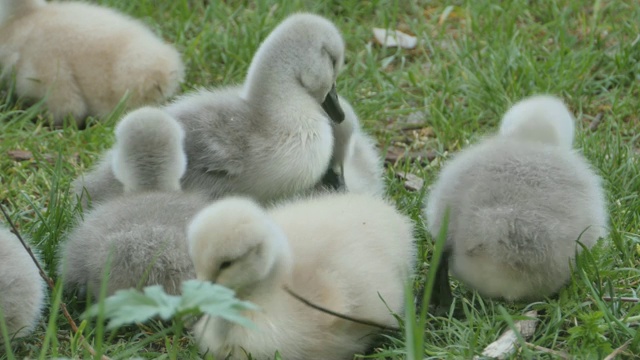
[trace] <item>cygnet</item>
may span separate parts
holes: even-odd
[[[0,227],[0,306],[10,337],[23,337],[29,335],[35,327],[41,316],[46,297],[44,280],[40,277],[39,270],[17,237],[4,227]],[[4,342],[0,335],[0,343]],[[31,249],[36,256],[35,250]]]
[[[335,81],[343,64],[345,45],[340,33],[334,24],[320,16],[300,13],[287,17],[260,45],[251,63],[244,86],[201,91],[181,97],[165,109],[183,124],[186,131],[187,172],[182,181],[184,189],[201,189],[207,191],[212,199],[229,194],[239,194],[251,196],[263,202],[279,199],[310,189],[318,183],[329,166],[333,147],[332,122],[342,122],[344,116],[335,91]]]
[[[376,328],[344,320],[308,307],[282,289],[286,286],[313,303],[348,316],[369,320],[392,327],[396,322],[390,311],[400,314],[404,305],[404,285],[414,264],[415,252],[412,222],[381,198],[362,194],[332,193],[326,195],[283,203],[267,210],[248,198],[232,197],[219,200],[200,212],[188,227],[189,250],[194,263],[198,279],[217,283],[235,290],[238,297],[256,304],[260,309],[243,313],[256,327],[247,328],[217,317],[204,316],[194,327],[195,337],[202,351],[211,353],[217,358],[240,358],[269,359],[278,351],[283,359],[352,359],[354,354],[362,352],[371,345]]]
[[[103,116],[109,114],[127,93],[127,107],[134,108],[147,104],[160,103],[175,93],[184,77],[184,66],[176,49],[165,43],[141,22],[107,8],[82,2],[55,2],[47,3],[43,0],[3,0],[0,4],[0,66],[2,70],[0,78],[7,78],[15,69],[16,77],[16,91],[18,95],[36,100],[45,99],[46,106],[52,115],[56,125],[62,124],[64,117],[71,114],[79,125],[83,125],[86,116]]]
[[[578,240],[587,247],[593,246],[600,237],[606,236],[608,217],[602,181],[582,155],[571,148],[574,128],[573,117],[561,100],[548,96],[536,96],[521,101],[511,108],[503,118],[500,134],[488,138],[462,151],[445,165],[427,197],[425,214],[429,230],[434,237],[439,233],[445,211],[449,206],[450,212],[446,247],[451,259],[445,259],[456,277],[485,296],[515,301],[540,299],[554,294],[570,280],[570,266],[576,253],[581,251]]]
[[[196,277],[188,254],[186,239],[186,226],[191,217],[207,204],[206,198],[200,194],[180,192],[179,180],[186,168],[186,158],[183,151],[184,132],[178,122],[161,110],[152,108],[141,108],[124,117],[116,128],[116,144],[111,155],[113,172],[125,190],[122,195],[101,203],[84,215],[84,219],[71,232],[61,251],[62,262],[58,272],[62,274],[66,288],[88,288],[96,297],[100,292],[102,281],[106,279],[107,295],[121,289],[158,284],[163,285],[167,292],[175,294],[179,292],[182,281]]]

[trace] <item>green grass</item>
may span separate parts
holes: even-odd
[[[188,71],[183,90],[240,83],[260,41],[288,14],[301,10],[317,12],[333,20],[343,32],[347,45],[347,64],[338,81],[338,91],[353,103],[366,129],[378,138],[381,148],[395,147],[418,153],[435,152],[435,160],[403,160],[388,167],[388,191],[399,207],[419,223],[420,260],[416,284],[426,277],[433,246],[419,216],[423,195],[450,154],[496,129],[500,117],[511,104],[525,96],[544,92],[562,96],[577,117],[577,145],[605,179],[611,215],[611,235],[592,251],[581,256],[572,283],[555,298],[530,304],[513,304],[487,300],[454,281],[455,306],[462,316],[427,317],[423,334],[408,330],[409,342],[404,335],[390,335],[372,357],[406,358],[406,345],[424,344],[424,354],[415,354],[415,358],[470,358],[480,353],[529,308],[543,312],[531,343],[513,358],[561,358],[544,352],[540,347],[566,353],[581,359],[601,359],[627,341],[632,341],[622,358],[640,353],[640,304],[602,301],[603,296],[635,296],[640,289],[640,197],[639,141],[640,127],[640,4],[635,2],[562,0],[558,1],[399,1],[376,0],[288,1],[213,1],[101,0],[100,4],[111,6],[142,20],[182,51]],[[0,199],[20,228],[43,253],[49,272],[53,275],[56,264],[55,251],[75,213],[67,194],[70,181],[88,168],[113,141],[113,126],[121,114],[117,112],[103,122],[93,121],[84,132],[71,128],[52,130],[33,121],[42,117],[39,107],[27,107],[6,87],[0,94]],[[145,358],[196,358],[197,348],[188,334],[179,339],[157,335],[170,327],[157,321],[108,333],[93,322],[82,323],[83,334],[99,353],[115,359],[135,355]],[[32,336],[12,343],[14,358],[90,357],[61,315],[56,316],[55,296],[51,295],[52,305]],[[411,51],[371,46],[373,27],[398,28],[417,35],[423,43]],[[425,190],[408,192],[394,173],[409,171],[425,179]],[[34,158],[17,162],[7,156],[7,150],[30,150]],[[77,300],[63,296],[76,320],[85,308]],[[595,132],[588,126],[597,115],[603,119]],[[0,359],[13,358],[10,352],[0,351]]]

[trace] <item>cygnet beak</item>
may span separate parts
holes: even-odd
[[[327,95],[324,101],[321,105],[325,112],[328,114],[332,121],[339,124],[344,120],[345,116],[343,109],[340,106],[336,89],[335,82]]]
[[[436,311],[439,315],[447,313],[450,308],[453,301],[453,297],[449,280],[449,259],[450,259],[452,250],[447,247],[443,251],[438,268],[436,271],[436,276],[433,289],[431,303],[436,306]]]
[[[335,190],[341,191],[346,189],[346,185],[345,182],[343,169],[342,165],[335,167],[329,167],[327,171],[323,177],[321,181],[322,185],[330,189]]]

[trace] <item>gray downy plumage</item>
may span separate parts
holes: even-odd
[[[446,208],[451,208],[446,245],[450,258],[445,260],[456,277],[485,296],[513,300],[535,300],[554,294],[570,280],[570,266],[576,252],[581,250],[576,240],[591,248],[600,237],[606,236],[608,218],[601,180],[581,154],[567,146],[567,138],[573,135],[573,120],[565,106],[557,107],[557,99],[533,97],[515,105],[516,113],[511,112],[505,119],[512,122],[513,117],[527,120],[518,122],[517,126],[508,132],[489,137],[455,155],[444,167],[428,195],[425,213],[429,230],[434,237],[439,233]],[[527,132],[518,130],[519,125],[535,131]],[[526,102],[535,102],[538,106],[532,107]]]
[[[44,281],[41,277],[37,267],[17,237],[6,228],[0,226],[0,306],[10,337],[21,337],[29,335],[33,330],[41,316],[46,297]],[[33,253],[37,256],[37,252],[32,248]],[[0,335],[0,343],[4,342]]]
[[[312,14],[295,14],[284,21],[266,38],[254,56],[244,85],[200,91],[185,95],[165,107],[166,111],[182,124],[186,132],[185,150],[188,158],[187,172],[181,181],[183,189],[205,191],[211,200],[229,194],[244,194],[265,203],[308,191],[322,181],[333,153],[334,139],[334,125],[340,123],[344,115],[335,96],[335,81],[344,60],[344,43],[340,33],[334,24],[323,18]],[[78,196],[84,187],[94,202],[99,202],[123,191],[101,160],[91,171],[75,181],[75,191]]]
[[[116,127],[116,143],[112,155],[113,172],[126,190],[124,194],[103,202],[87,213],[69,235],[60,252],[62,260],[59,270],[66,288],[87,287],[97,297],[104,278],[109,295],[120,289],[160,284],[170,293],[179,293],[181,281],[195,277],[193,267],[188,255],[186,241],[186,225],[192,216],[208,203],[206,197],[198,193],[185,193],[180,190],[179,181],[186,167],[183,149],[184,132],[179,124],[161,109],[143,108],[130,113]]]
[[[329,98],[344,58],[344,42],[338,29],[328,20],[312,14],[295,14],[286,19],[266,38],[257,51],[249,68],[244,86],[201,91],[181,97],[166,107],[166,111],[182,123],[186,132],[186,151],[189,161],[186,175],[182,180],[184,189],[201,189],[209,192],[212,199],[229,194],[242,194],[251,196],[262,202],[283,198],[309,189],[319,182],[328,167],[333,147],[332,122],[341,119],[332,119],[322,107]]]
[[[167,292],[174,294],[179,293],[181,282],[195,277],[192,263],[187,254],[185,228],[191,217],[207,204],[203,196],[178,192],[143,192],[121,196],[100,205],[84,216],[84,220],[70,233],[67,240],[61,248],[62,262],[59,271],[63,277],[65,288],[87,288],[94,296],[98,296],[103,279],[106,279],[107,294],[112,294],[119,289],[136,288],[157,284],[162,285]]]

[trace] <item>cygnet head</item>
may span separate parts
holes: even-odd
[[[139,191],[150,190],[171,191],[180,190],[180,179],[186,171],[187,160],[183,148],[185,134],[178,122],[165,112],[159,109],[150,107],[143,107],[128,114],[119,122],[115,130],[116,143],[113,149],[112,166],[115,177],[124,185],[125,191]]]
[[[559,146],[569,149],[572,147],[574,135],[574,118],[564,103],[559,98],[548,95],[536,95],[519,101],[508,110],[503,117],[500,128],[500,134],[504,136],[514,137],[526,140],[534,141]]]
[[[245,86],[245,94],[247,98],[256,101],[263,99],[271,102],[286,103],[300,92],[306,93],[322,106],[332,120],[339,123],[344,119],[344,114],[340,106],[334,84],[344,61],[345,44],[340,32],[332,22],[320,16],[306,13],[299,13],[286,18],[262,43],[255,55],[249,69]]]
[[[290,266],[291,258],[289,246],[283,232],[257,203],[247,198],[231,197],[217,201],[197,214],[188,227],[187,234],[190,253],[198,279],[212,281],[237,291],[254,288],[257,283],[276,275],[276,271]]]

